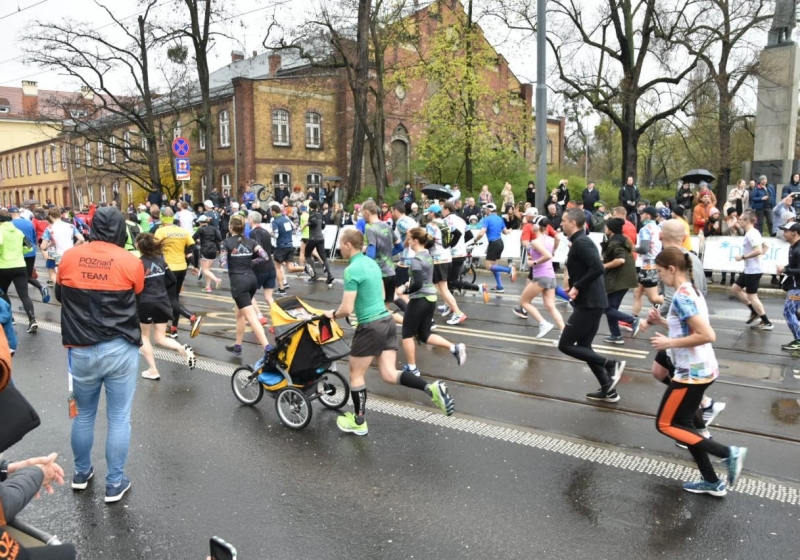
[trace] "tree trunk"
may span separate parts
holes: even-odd
[[[372,43],[375,73],[374,84],[372,89],[375,100],[375,106],[373,118],[370,143],[371,155],[371,164],[376,183],[376,193],[379,203],[384,201],[388,180],[385,146],[385,110],[384,105],[385,101],[384,78],[385,71],[384,56],[384,48],[382,43],[378,26],[377,17],[370,17],[369,26]]]
[[[721,209],[727,199],[727,188],[731,180],[731,152],[732,118],[731,109],[732,101],[730,96],[724,87],[719,87],[719,116],[718,125],[719,147],[719,165],[716,189],[717,206]]]
[[[631,111],[628,107],[623,111],[624,119],[624,126],[621,130],[622,152],[622,171],[621,184],[624,184],[628,177],[633,177],[635,183],[638,183],[638,144],[640,133],[637,129],[636,124],[636,112],[634,107]]]
[[[473,155],[473,141],[476,106],[473,89],[475,77],[475,73],[473,55],[473,46],[472,42],[473,36],[473,0],[468,0],[465,51],[468,78],[467,83],[466,118],[465,120],[466,130],[464,155],[465,161],[465,187],[468,192],[473,192],[474,186]]]
[[[360,192],[365,138],[367,132],[365,127],[367,112],[367,89],[369,77],[369,25],[371,6],[371,0],[359,0],[359,5],[357,29],[357,53],[355,87],[352,88],[354,107],[356,114],[350,160],[350,167],[348,175],[348,199],[352,199]]]
[[[140,48],[141,52],[143,101],[145,109],[145,119],[147,127],[146,135],[147,147],[147,155],[148,172],[150,179],[152,189],[157,192],[162,192],[162,184],[160,174],[158,151],[155,132],[155,119],[153,114],[152,99],[149,78],[149,63],[145,30],[145,21],[143,17],[139,15],[138,19]]]
[[[205,172],[208,190],[216,187],[214,171],[214,144],[213,135],[214,129],[211,116],[211,109],[209,71],[207,51],[210,27],[211,7],[212,0],[185,0],[186,5],[189,10],[191,23],[191,39],[194,47],[198,78],[202,101],[201,105],[202,111],[199,121],[200,128],[204,131],[206,140],[205,161]],[[205,3],[204,20],[200,22],[199,4]],[[232,185],[231,199],[234,200],[235,185]],[[233,115],[230,115],[230,122],[233,122]]]

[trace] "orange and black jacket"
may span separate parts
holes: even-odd
[[[90,243],[79,245],[67,251],[60,261],[55,295],[62,305],[61,317],[62,341],[64,346],[72,347],[89,346],[122,337],[134,344],[141,345],[141,335],[137,310],[136,295],[142,291],[144,284],[144,271],[140,260],[123,248],[127,235],[124,216],[114,207],[99,208],[94,217]]]

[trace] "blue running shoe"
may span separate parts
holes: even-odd
[[[747,447],[738,447],[732,446],[729,448],[730,454],[729,458],[724,461],[728,468],[728,485],[733,486],[738,480],[742,470],[744,460],[747,453]]]
[[[50,299],[51,299],[50,294],[49,288],[47,286],[43,286],[41,290],[41,294],[42,302],[46,304],[49,303]]]
[[[71,486],[73,490],[84,490],[87,488],[89,481],[93,478],[94,472],[92,466],[87,473],[74,473],[72,481]]]
[[[408,372],[413,374],[414,375],[419,377],[421,374],[420,370],[416,367],[412,369],[407,363],[403,368],[402,372]]]
[[[131,488],[131,482],[129,478],[124,475],[122,479],[117,485],[106,484],[106,488],[105,503],[112,503],[120,501],[128,490]]]
[[[688,482],[683,485],[683,489],[689,492],[699,494],[709,494],[713,496],[720,497],[725,496],[727,492],[725,484],[721,479],[716,483],[710,483],[704,480],[696,482]]]

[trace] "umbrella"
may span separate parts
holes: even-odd
[[[326,181],[340,182],[344,180],[342,177],[338,176],[328,176],[323,178]]]
[[[439,200],[449,200],[453,196],[451,192],[447,190],[444,186],[437,184],[430,184],[423,188],[421,192],[425,195],[430,199]]]
[[[23,200],[22,206],[37,205],[39,205],[39,201],[35,199],[29,199],[24,201]]]
[[[684,183],[699,184],[701,181],[710,182],[714,181],[717,178],[712,173],[705,169],[694,169],[684,174],[681,179]]]

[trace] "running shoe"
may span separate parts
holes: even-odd
[[[330,286],[331,285],[333,284],[335,280],[333,276],[329,276],[326,281],[326,284]]]
[[[186,343],[183,347],[185,351],[186,355],[184,362],[187,367],[191,370],[195,369],[197,360],[194,352],[191,346]]]
[[[467,357],[465,343],[457,343],[454,348],[451,352],[456,359],[459,366],[463,366],[466,361]]]
[[[402,372],[405,373],[407,372],[419,377],[421,373],[417,367],[411,368],[407,363],[403,368]]]
[[[215,285],[216,289],[220,289],[220,288],[222,284],[222,279],[216,279],[215,281]]]
[[[716,483],[710,483],[702,480],[695,482],[688,482],[683,485],[683,489],[689,492],[697,494],[707,494],[718,497],[726,496],[727,490],[723,480],[720,480]]]
[[[713,423],[716,418],[726,407],[726,403],[722,402],[717,402],[712,400],[711,404],[707,407],[701,407],[702,417],[707,428]]]
[[[434,404],[438,407],[448,416],[452,415],[454,411],[454,399],[448,394],[446,384],[442,381],[436,381],[429,385],[431,393],[431,397]]]
[[[266,326],[268,323],[268,319],[266,318],[267,317],[263,315],[258,318],[259,322],[262,326]]]
[[[601,389],[595,392],[586,394],[586,398],[592,400],[606,402],[611,403],[615,403],[620,400],[620,396],[616,390],[604,391]]]
[[[305,273],[309,276],[314,277],[316,276],[313,271],[313,269],[309,263],[305,263],[304,269]]]
[[[505,293],[505,291],[503,287],[493,287],[495,288],[490,288],[490,292],[493,293]]]
[[[613,391],[619,382],[626,365],[626,361],[614,361],[607,364],[606,369],[611,384],[608,390]]]
[[[316,282],[318,279],[318,277],[316,276],[311,276],[310,278],[306,279],[306,283],[312,284]]]
[[[800,339],[791,342],[787,344],[781,346],[782,351],[783,350],[790,351],[795,351],[800,350]]]
[[[437,324],[436,324],[434,319],[432,319],[431,322],[431,331],[433,331],[437,329],[438,328]]]
[[[759,318],[758,314],[752,311],[749,317],[745,323],[749,325],[755,321]]]
[[[284,290],[282,290],[278,289],[280,290],[275,290],[274,295],[278,297],[285,297],[287,294],[288,293]]]
[[[177,327],[170,326],[170,331],[168,335],[168,336],[173,339],[177,339],[178,337],[178,331]]]
[[[612,344],[616,344],[620,345],[624,344],[624,340],[622,336],[616,336],[612,335],[603,339],[606,343]]]
[[[289,289],[290,285],[288,282],[284,282],[283,289],[285,290]]]
[[[760,322],[759,324],[751,326],[750,329],[756,331],[771,331],[774,329],[774,325],[771,323]]]
[[[160,374],[149,369],[148,369],[144,371],[143,371],[141,375],[143,378],[151,380],[159,380],[160,378]]]
[[[523,319],[527,319],[528,317],[528,311],[521,307],[514,307],[516,308],[512,308],[512,312],[517,316]]]
[[[511,282],[514,283],[516,282],[518,274],[517,267],[513,265],[509,268],[511,268],[510,272]]]
[[[209,288],[204,288],[202,291],[206,293],[211,293],[213,292],[212,288],[208,287]]]
[[[93,467],[90,467],[90,470],[86,473],[79,473],[75,472],[72,481],[71,486],[73,490],[85,490],[88,486],[89,481],[93,478],[94,472]]]
[[[442,317],[446,317],[450,315],[452,311],[450,307],[445,305],[446,306],[440,306],[440,310],[441,314]]]
[[[203,316],[194,316],[189,320],[191,321],[190,338],[195,338],[199,332],[201,324],[203,320]]]
[[[632,323],[625,322],[623,321],[619,321],[619,324],[618,322],[620,328],[629,332],[633,332],[633,327]]]
[[[35,319],[29,322],[29,327],[28,325],[27,333],[32,334],[38,331],[38,324]]]
[[[486,304],[488,304],[490,297],[488,285],[485,283],[478,285],[479,289],[479,294],[481,294],[484,302]]]
[[[55,285],[54,281],[50,280],[47,280],[46,283],[47,286],[52,287]]]
[[[447,324],[452,325],[456,325],[464,322],[468,319],[467,318],[466,314],[462,313],[458,315],[453,315],[447,322]]]
[[[347,412],[337,418],[337,425],[339,429],[345,432],[361,436],[367,435],[368,431],[367,421],[363,418],[360,424],[356,421],[356,415],[352,412]]]
[[[632,330],[632,338],[636,338],[640,331],[641,321],[640,317],[639,319],[637,316],[631,324]]]
[[[50,294],[49,288],[47,286],[43,286],[41,289],[41,294],[42,302],[46,304],[49,303],[50,299],[51,299]]]
[[[230,352],[236,356],[241,356],[242,352],[242,346],[237,344],[231,344],[225,346],[225,349]]]
[[[547,321],[543,321],[543,322],[539,324],[539,331],[535,338],[539,339],[543,338],[548,333],[554,328],[554,324]]]
[[[120,501],[128,490],[131,488],[131,482],[129,478],[123,475],[121,482],[115,485],[107,484],[106,487],[105,503],[112,503]]]
[[[202,270],[201,269],[198,273],[197,278],[198,283],[202,282],[204,278],[204,274]]]
[[[741,447],[731,446],[729,448],[730,454],[729,458],[724,461],[728,468],[728,483],[731,487],[737,482],[740,476],[745,458],[747,453],[747,447]]]

